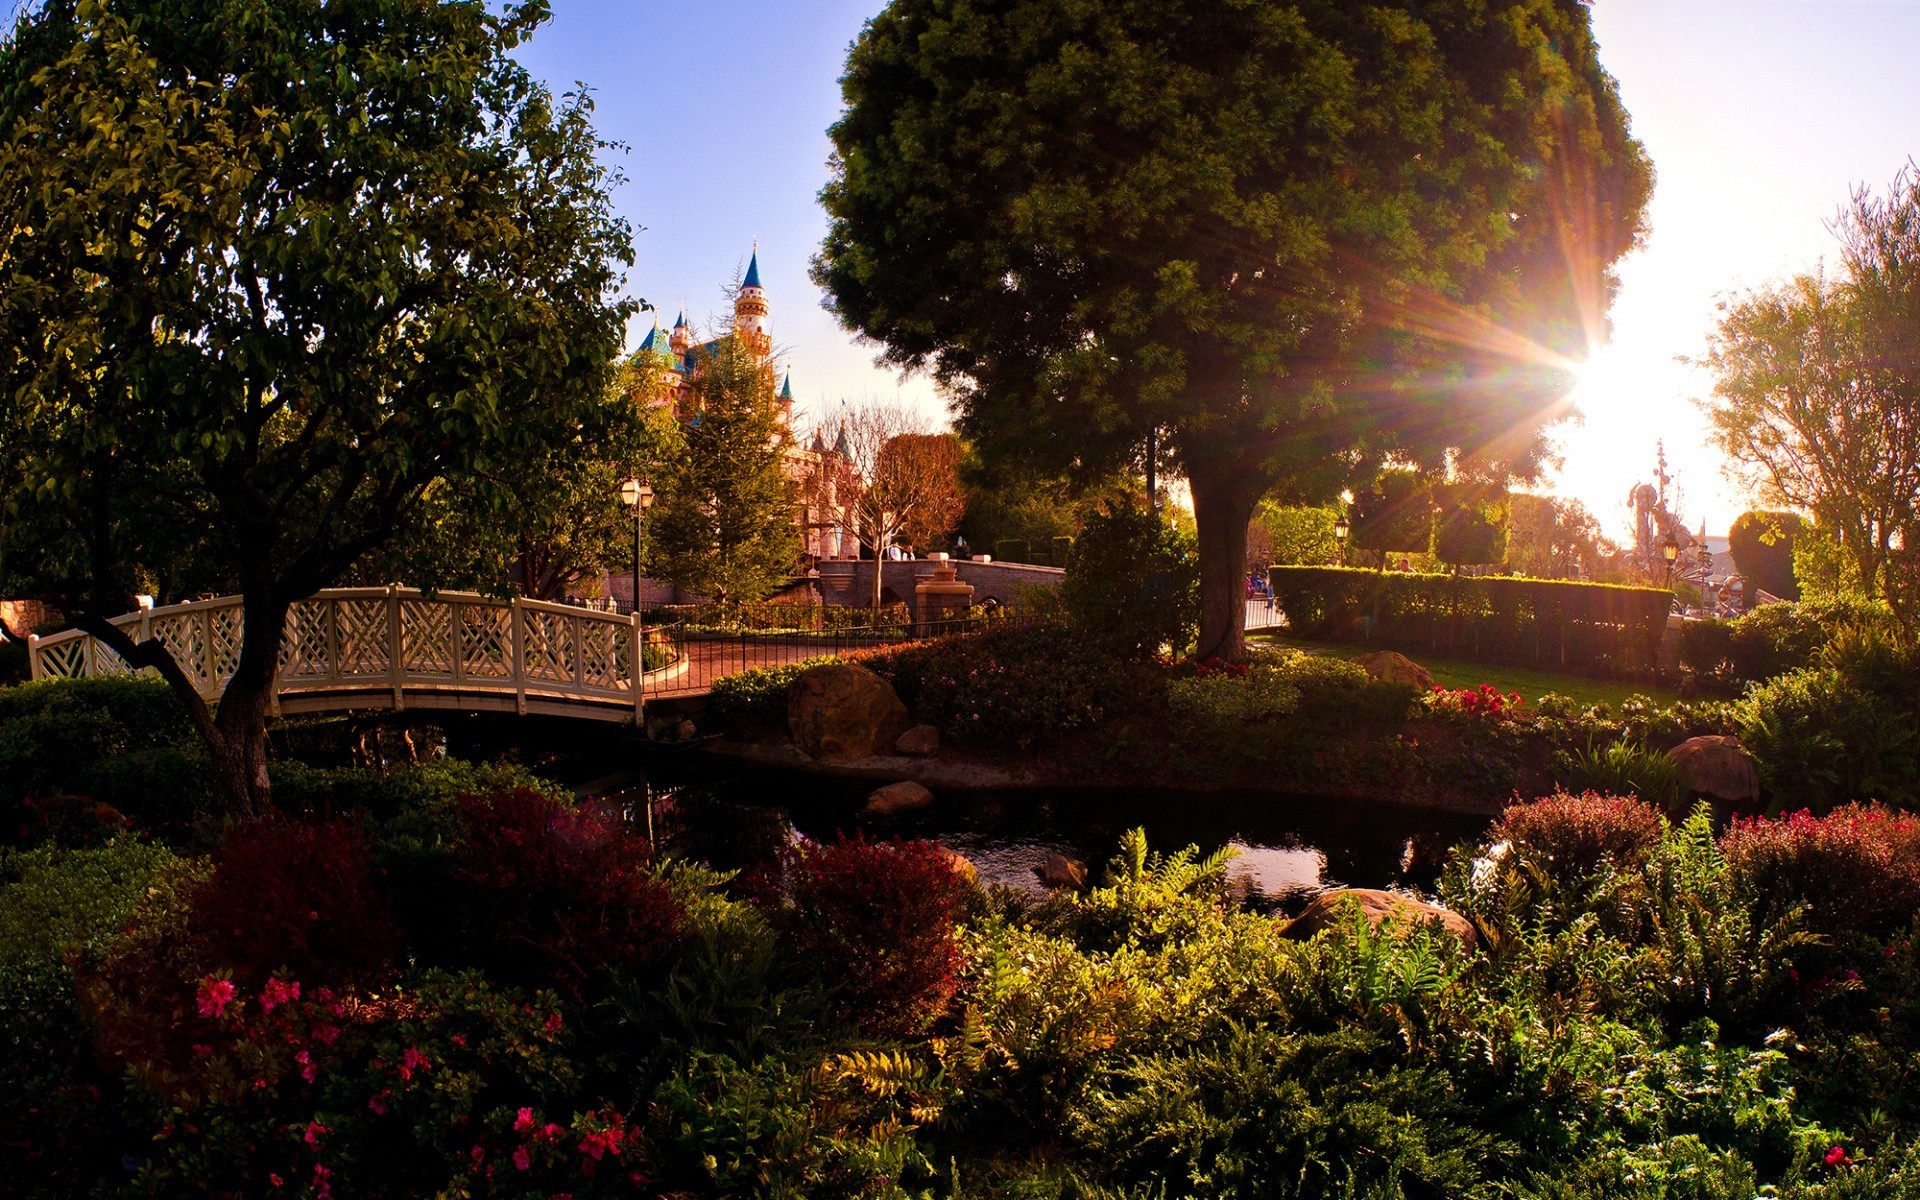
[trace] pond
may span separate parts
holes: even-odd
[[[758,770],[692,755],[654,760],[644,768],[600,779],[582,790],[630,807],[637,820],[651,820],[662,848],[724,868],[745,867],[766,857],[796,836],[823,841],[858,832],[874,838],[913,837],[934,839],[972,859],[983,881],[1041,893],[1035,869],[1054,853],[1081,860],[1097,873],[1114,855],[1119,838],[1128,828],[1144,827],[1154,850],[1235,848],[1229,877],[1260,907],[1293,912],[1326,888],[1345,886],[1431,890],[1451,846],[1481,834],[1488,819],[1383,802],[1288,797],[1246,792],[1170,792],[1127,789],[1071,789],[939,794],[932,808],[890,819],[863,818],[859,812],[874,784]]]

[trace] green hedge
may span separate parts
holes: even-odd
[[[1671,595],[1662,589],[1500,577],[1478,578],[1329,567],[1284,566],[1269,571],[1276,600],[1293,630],[1309,638],[1372,643],[1480,661],[1508,663],[1604,676],[1631,674],[1650,668],[1666,627]]]

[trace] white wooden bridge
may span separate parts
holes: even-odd
[[[633,722],[645,697],[667,697],[688,673],[686,658],[657,672],[634,671],[644,630],[636,617],[523,599],[502,600],[466,593],[375,588],[326,590],[289,610],[279,658],[274,711],[296,713],[372,707],[501,711]],[[218,700],[241,654],[242,601],[232,596],[143,610],[113,620],[137,642],[159,640],[208,701]],[[128,665],[106,645],[80,630],[29,639],[32,678],[65,678],[128,673]],[[644,633],[664,647],[657,630]]]
[[[638,617],[542,601],[392,587],[329,589],[291,606],[282,640],[273,702],[276,715],[373,708],[478,711],[564,716],[625,723],[637,721],[647,700],[701,697],[724,675],[960,630],[966,623],[839,630],[833,633],[705,634],[643,623]],[[206,701],[219,699],[241,655],[242,599],[230,596],[141,610],[112,620],[136,642],[156,640],[163,644]],[[70,678],[130,673],[118,654],[82,630],[28,639],[33,679]],[[1249,630],[1277,622],[1270,604],[1248,602]],[[643,643],[662,666],[635,672]]]

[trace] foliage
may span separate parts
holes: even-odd
[[[1074,629],[1056,624],[1036,623],[1011,625],[911,645],[860,660],[891,684],[919,719],[938,725],[952,739],[1028,749],[1064,734],[1098,725],[1106,715],[1123,711],[1138,700],[1145,666],[1122,660]]]
[[[1508,843],[1521,855],[1537,857],[1554,880],[1570,881],[1590,875],[1605,865],[1631,872],[1645,863],[1666,832],[1666,822],[1661,809],[1638,798],[1589,791],[1578,794],[1562,793],[1506,808],[1485,839],[1491,844]]]
[[[1794,601],[1800,598],[1794,568],[1796,545],[1806,522],[1799,514],[1791,512],[1747,511],[1736,518],[1729,530],[1729,542],[1736,568],[1747,581],[1749,592],[1765,591],[1783,600]]]
[[[1452,449],[1495,475],[1532,473],[1540,449],[1534,432],[1569,381],[1500,354],[1462,358],[1464,338],[1408,311],[1410,287],[1542,345],[1574,349],[1582,306],[1611,297],[1610,265],[1635,243],[1652,177],[1596,53],[1585,8],[1509,0],[1496,6],[1163,3],[946,5],[938,0],[895,0],[855,42],[842,83],[847,111],[833,129],[835,175],[822,194],[832,224],[814,273],[844,323],[881,344],[890,363],[929,370],[956,396],[967,436],[1053,469],[1129,463],[1153,431],[1193,489],[1203,576],[1202,656],[1241,657],[1246,530],[1257,503],[1282,483],[1308,501],[1332,499],[1356,472],[1391,458],[1437,466]],[[953,184],[991,176],[991,196]],[[1578,225],[1572,252],[1560,235]]]
[[[0,690],[0,841],[29,842],[58,834],[61,825],[77,833],[114,822],[112,815],[75,812],[79,796],[138,821],[144,829],[171,834],[183,832],[204,808],[208,784],[205,760],[193,745],[193,729],[185,711],[166,684],[152,678],[105,676],[76,680],[47,680]]]
[[[1884,937],[1911,924],[1920,908],[1920,819],[1879,805],[1849,804],[1818,818],[1804,809],[1773,820],[1749,818],[1733,821],[1720,843],[1734,875],[1755,906],[1780,911],[1800,907],[1810,927],[1826,934],[1861,932]]]
[[[625,819],[599,808],[524,788],[461,796],[455,803],[455,823],[442,856],[395,864],[406,874],[399,881],[402,922],[431,947],[425,954],[443,965],[484,969],[490,977],[530,986],[556,987],[573,996],[608,971],[639,971],[657,965],[680,939],[684,919],[682,899],[648,870],[652,847]]]
[[[783,455],[788,435],[781,419],[772,365],[743,340],[729,333],[699,355],[692,372],[683,450],[667,464],[660,483],[660,500],[650,520],[654,573],[697,595],[727,603],[760,600],[785,578],[800,554],[794,512],[800,497],[785,471]]]
[[[823,655],[792,663],[749,669],[715,680],[710,695],[710,708],[716,719],[726,722],[754,719],[785,727],[789,689],[799,675],[814,667],[841,661],[837,656]]]
[[[1433,503],[1432,552],[1439,561],[1452,565],[1482,565],[1503,563],[1507,559],[1509,503],[1507,489],[1501,485],[1461,481],[1435,485],[1432,490]]]
[[[959,950],[954,927],[965,911],[972,885],[947,852],[925,841],[870,842],[858,838],[829,844],[803,842],[788,849],[757,886],[770,919],[796,957],[813,964],[824,979],[834,981],[833,1004],[844,1020],[874,1034],[908,1035],[922,1032],[944,1011],[956,988]]]
[[[1623,735],[1616,740],[1600,746],[1590,745],[1577,756],[1576,771],[1581,786],[1600,793],[1632,796],[1665,809],[1675,809],[1684,798],[1684,790],[1678,765],[1671,756]]]
[[[1812,665],[1824,649],[1845,630],[1870,629],[1885,623],[1885,617],[1872,606],[1845,600],[1806,601],[1764,605],[1733,621],[1713,620],[1687,621],[1681,626],[1678,651],[1681,664],[1700,679],[1723,682],[1768,680]]]
[[[1060,596],[1071,619],[1084,634],[1126,653],[1150,657],[1170,648],[1178,656],[1191,644],[1198,621],[1198,568],[1194,543],[1155,515],[1133,504],[1117,505],[1089,518],[1069,557]]]
[[[1906,418],[1920,394],[1920,369],[1912,350],[1920,323],[1920,171],[1902,169],[1883,197],[1862,188],[1855,192],[1835,223],[1844,271],[1837,279],[1813,272],[1755,290],[1727,304],[1704,363],[1717,375],[1713,398],[1704,405],[1718,445],[1766,501],[1810,514],[1827,547],[1845,554],[1848,576],[1864,595],[1892,601],[1903,631],[1911,637],[1909,566],[1893,548],[1920,502],[1920,436]]]
[[[1165,685],[1168,708],[1198,739],[1247,737],[1247,726],[1266,724],[1298,714],[1317,727],[1349,720],[1390,722],[1407,715],[1413,689],[1376,680],[1355,664],[1334,657],[1296,652],[1261,650],[1243,664],[1194,663],[1190,673],[1169,679]]]
[[[1353,489],[1350,542],[1355,549],[1376,552],[1380,557],[1379,565],[1385,568],[1389,554],[1425,553],[1431,549],[1433,530],[1432,500],[1428,483],[1419,471],[1403,468],[1382,470],[1362,485]]]
[[[1265,539],[1264,561],[1250,554],[1255,566],[1282,565],[1329,565],[1338,561],[1340,547],[1334,531],[1340,514],[1333,507],[1286,507],[1265,500],[1256,512],[1254,519]]]
[[[1579,500],[1514,492],[1509,498],[1508,538],[1505,564],[1522,576],[1553,579],[1580,579],[1604,582],[1627,582],[1616,545],[1603,535],[1598,522]]]
[[[1378,643],[1494,662],[1508,662],[1598,673],[1631,674],[1650,665],[1653,651],[1665,629],[1671,594],[1659,589],[1557,581],[1429,575],[1318,567],[1275,567],[1270,573],[1277,604],[1301,637],[1349,639],[1360,626]]]

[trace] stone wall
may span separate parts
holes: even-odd
[[[1019,591],[1031,585],[1056,586],[1064,575],[1062,569],[1024,564],[959,560],[952,563],[960,580],[974,587],[973,603],[979,604],[992,597],[1004,605],[1016,605]],[[828,604],[860,606],[870,602],[873,562],[825,561],[818,564],[820,588]],[[918,580],[931,575],[937,564],[929,560],[884,561],[882,582],[900,601],[912,605]]]

